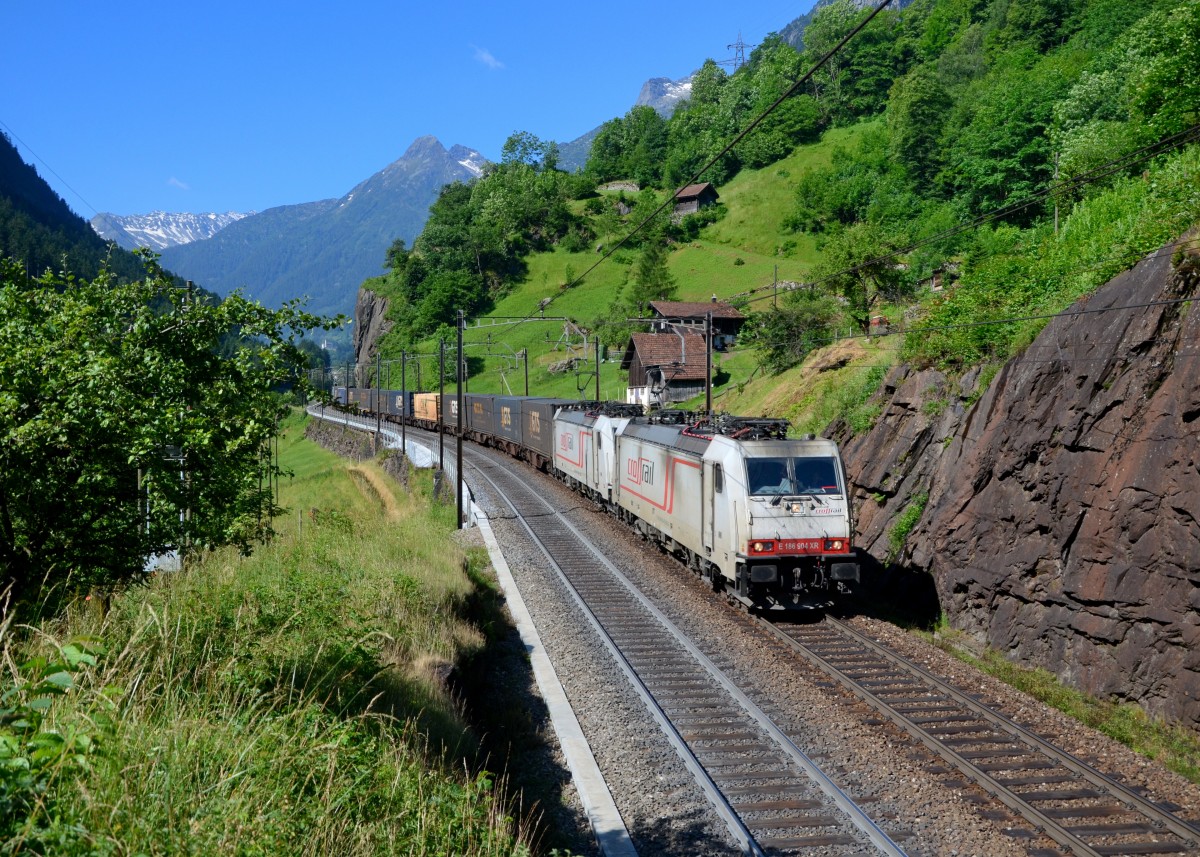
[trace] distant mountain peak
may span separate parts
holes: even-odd
[[[446,154],[446,149],[436,137],[432,135],[425,135],[415,139],[409,146],[402,156],[400,160],[409,160],[419,158],[431,153],[436,154]]]
[[[110,213],[101,213],[92,218],[90,223],[94,231],[104,239],[116,242],[120,247],[131,250],[144,246],[157,251],[212,237],[227,226],[253,213],[228,212],[224,213],[169,213],[157,210],[148,214],[123,216]]]
[[[273,208],[243,219],[209,240],[171,248],[161,256],[166,268],[224,294],[238,287],[270,307],[307,295],[309,310],[318,313],[349,313],[353,309],[358,288],[367,279],[382,273],[388,247],[399,237],[410,246],[423,227],[430,207],[445,185],[479,176],[486,161],[476,150],[457,145],[448,151],[433,135],[415,138],[401,157],[358,184],[340,198]]]
[[[665,118],[670,116],[679,102],[690,97],[691,93],[693,74],[687,77],[673,81],[668,78],[653,78],[645,82],[634,106],[650,106]]]

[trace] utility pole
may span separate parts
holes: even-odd
[[[594,339],[595,361],[596,385],[596,401],[601,402],[600,367],[600,338],[594,331],[593,335]]]
[[[445,379],[444,374],[445,352],[445,342],[443,338],[440,342],[439,357],[439,390],[438,405],[435,409],[435,416],[438,423],[438,437],[439,449],[438,470],[444,472],[444,417],[442,413],[445,397]]]
[[[1056,193],[1055,197],[1054,218],[1054,233],[1057,237],[1059,230],[1059,208],[1058,197]],[[1055,184],[1058,184],[1059,172],[1059,153],[1055,151],[1054,166],[1054,175],[1053,179]]]
[[[707,414],[711,419],[713,412],[712,399],[712,313],[710,309],[706,314],[705,336],[706,340],[706,382],[705,386],[706,396],[706,410]]]
[[[523,349],[524,375],[524,394],[527,398],[529,395],[529,377],[528,354],[528,349],[527,347]]]
[[[464,482],[462,450],[463,420],[463,341],[464,311],[459,310],[457,324],[458,354],[459,368],[457,390],[457,434],[456,438],[457,486],[456,492],[457,498],[458,529],[464,529],[463,510],[463,488]]]
[[[406,427],[406,423],[409,407],[408,409],[409,395],[407,390],[406,375],[406,351],[402,350],[402,380],[400,402],[400,413],[402,433],[402,454],[407,457]]]

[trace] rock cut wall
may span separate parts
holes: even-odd
[[[939,372],[896,369],[884,384],[884,412],[871,433],[844,441],[844,456],[858,495],[860,543],[883,562],[895,559],[932,572],[942,611],[954,627],[1026,664],[1044,667],[1069,683],[1104,698],[1136,702],[1153,714],[1200,726],[1200,312],[1190,300],[1200,289],[1200,253],[1178,253],[1173,245],[1154,253],[1051,322],[1023,355],[1004,366],[980,397],[975,374],[953,383]],[[888,537],[899,515],[920,493],[928,496],[924,513],[898,558]]]

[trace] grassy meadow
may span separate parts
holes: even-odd
[[[282,500],[292,510],[276,522],[278,536],[249,557],[221,550],[114,597],[103,612],[98,599],[79,603],[59,620],[36,627],[0,625],[5,680],[0,717],[0,854],[337,854],[506,855],[530,853],[532,833],[508,813],[501,783],[478,766],[479,746],[445,680],[453,668],[483,653],[488,638],[471,616],[485,559],[465,552],[454,541],[454,510],[433,502],[429,473],[416,473],[407,493],[374,462],[350,464],[304,440],[299,417],[288,423],[279,451],[295,475],[281,484]]]

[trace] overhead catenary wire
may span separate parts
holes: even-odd
[[[1049,186],[1042,191],[906,246],[805,285],[813,286],[830,279],[894,258],[1021,211],[1053,195],[1065,194],[1119,172],[1131,166],[1200,139],[1200,123],[1189,128],[1119,156],[1086,172]],[[806,83],[859,32],[890,4],[890,0],[885,0],[877,6],[783,94],[750,123],[678,189],[583,272],[563,287],[563,292],[577,285],[644,229],[673,202],[680,190],[697,180],[749,134],[776,109]],[[961,325],[914,328],[891,333],[920,333],[1054,318],[1062,313],[985,320]],[[559,296],[551,295],[536,311],[523,316],[506,316],[509,321],[495,326],[518,326],[531,321],[544,320],[544,308]],[[733,297],[747,296],[776,287],[771,285],[741,293]],[[1143,308],[1138,306],[1088,310],[1096,312]],[[772,296],[752,298],[752,303]],[[880,333],[860,335],[878,337]],[[837,339],[856,338],[848,335]],[[1131,258],[1145,254],[1135,253]]]
[[[1054,319],[1058,317],[1120,311],[1189,303],[1196,298],[1179,298],[1140,304],[1070,310],[1066,309],[1051,313],[1035,314],[994,318],[948,325],[926,325],[909,328],[900,328],[883,332],[871,332],[814,338],[807,341],[811,344],[829,344],[839,341],[858,339],[876,339],[887,336],[936,333],[962,329]],[[1162,245],[1161,250],[1192,248],[1200,247],[1200,238],[1191,238]],[[1061,276],[1070,276],[1102,269],[1102,264],[1062,272]],[[1109,257],[1105,262],[1123,262],[1129,258],[1143,258],[1146,254],[1138,253]]]
[[[994,221],[1013,215],[1051,196],[1065,194],[1108,177],[1129,167],[1200,139],[1200,123],[1126,153],[1083,173],[1052,185],[1026,198],[981,215],[972,220],[837,272],[805,285],[812,287],[837,277],[856,272],[868,266],[879,264]],[[696,171],[694,175],[580,275],[564,286],[564,292],[578,284],[655,219],[676,197],[680,190],[697,180],[759,125],[774,110],[801,87],[878,14],[889,4],[890,0],[884,0],[865,18],[817,62],[781,96],[750,123],[717,154]],[[777,283],[731,296],[736,298],[770,290],[772,294],[750,299],[749,303],[775,297]],[[559,296],[552,295],[538,307],[542,311]],[[517,326],[535,317],[531,313],[511,324]]]

